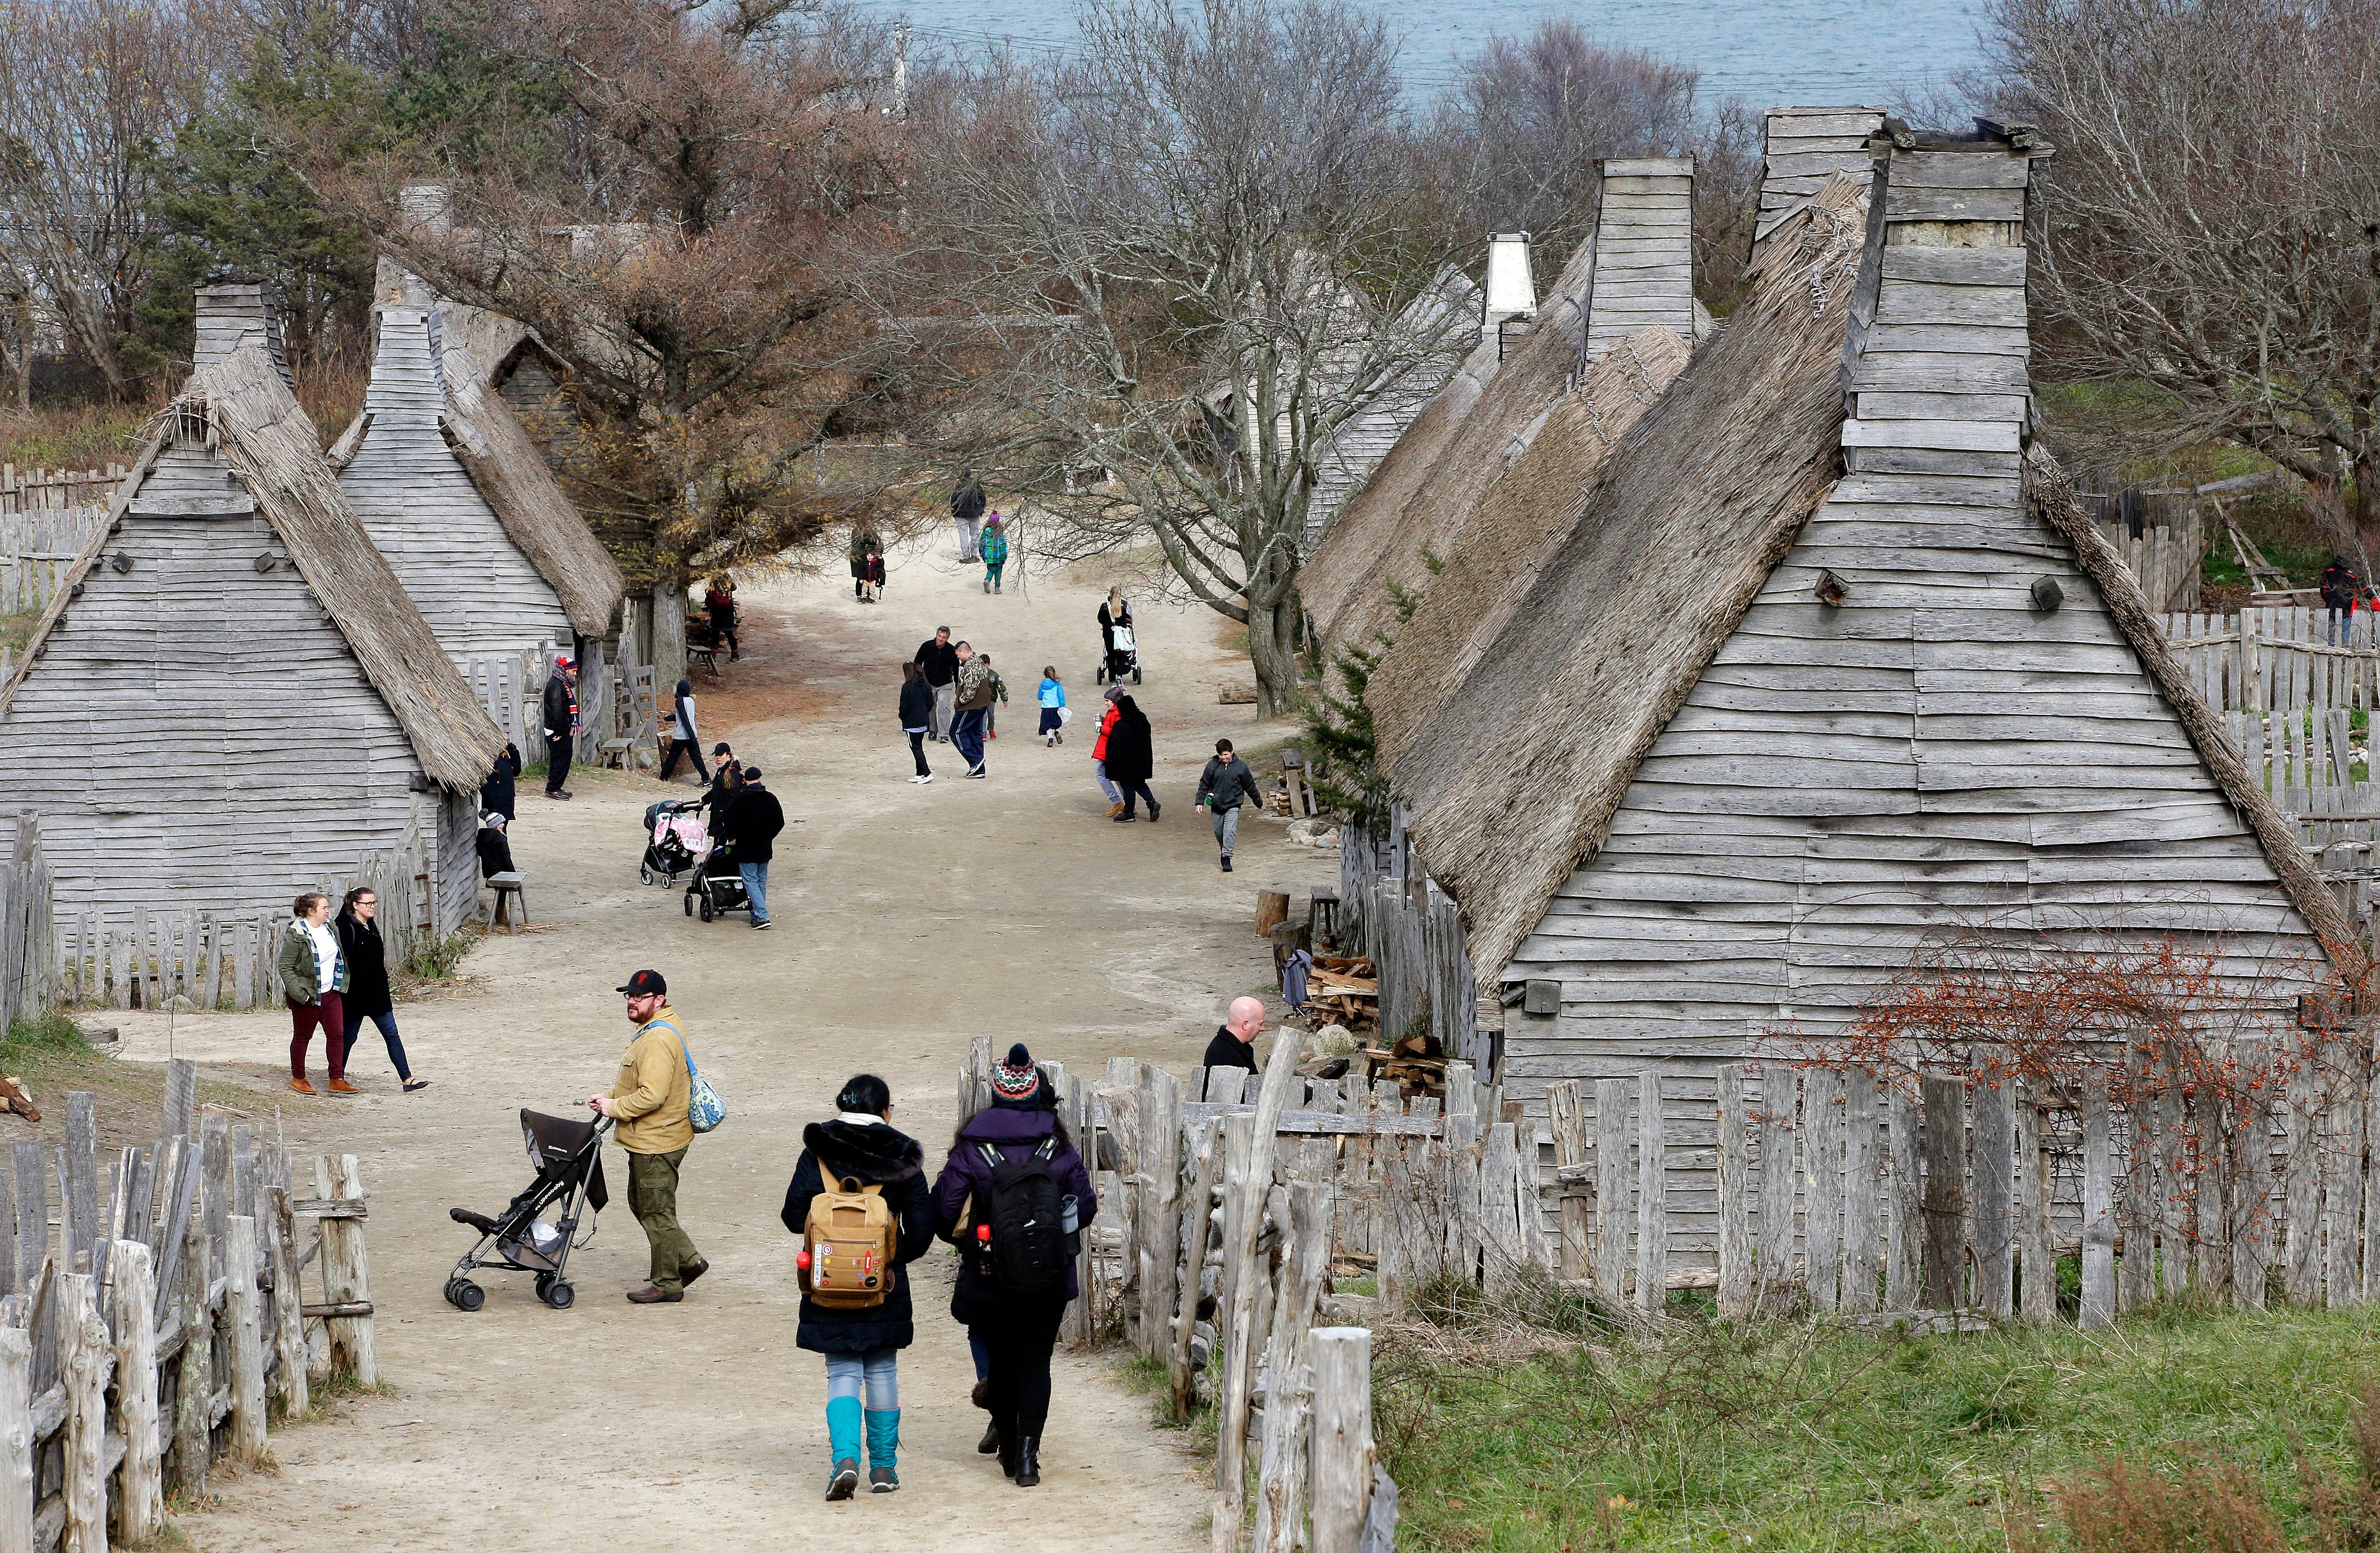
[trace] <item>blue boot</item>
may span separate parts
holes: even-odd
[[[870,1464],[868,1477],[871,1492],[880,1494],[896,1491],[899,1486],[895,1461],[899,1441],[900,1409],[866,1410],[865,1420]]]
[[[829,1400],[826,1410],[830,1439],[831,1473],[826,1498],[831,1501],[847,1499],[856,1492],[859,1477],[862,1404],[856,1397],[838,1397]]]

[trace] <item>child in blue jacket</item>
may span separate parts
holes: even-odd
[[[1066,720],[1062,710],[1066,705],[1064,687],[1056,675],[1053,666],[1045,665],[1044,676],[1038,688],[1038,698],[1040,708],[1039,733],[1044,738],[1045,747],[1063,742],[1062,728]]]

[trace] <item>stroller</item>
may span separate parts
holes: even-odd
[[[1135,686],[1143,682],[1133,627],[1121,624],[1111,627],[1111,647],[1096,671],[1095,683],[1105,682],[1122,684],[1127,673]]]
[[[648,843],[639,867],[640,883],[649,886],[657,881],[674,885],[676,877],[694,868],[710,842],[700,812],[703,799],[692,799],[655,804],[647,812]]]
[[[449,1208],[451,1219],[479,1231],[480,1240],[457,1263],[443,1289],[446,1301],[467,1313],[481,1308],[486,1292],[467,1275],[485,1266],[533,1273],[538,1298],[557,1311],[570,1307],[576,1292],[564,1275],[583,1207],[598,1215],[609,1200],[600,1156],[601,1138],[611,1121],[580,1122],[521,1110],[519,1116],[528,1153],[538,1175],[494,1218],[460,1207]],[[540,1217],[550,1208],[557,1212],[552,1223]]]
[[[714,843],[699,863],[684,898],[686,916],[698,915],[704,923],[732,911],[749,911],[749,904],[734,855],[734,843],[722,841]]]

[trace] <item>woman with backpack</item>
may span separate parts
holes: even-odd
[[[884,1080],[866,1073],[850,1078],[838,1096],[836,1118],[809,1125],[782,1209],[781,1220],[803,1244],[795,1257],[802,1297],[796,1346],[824,1354],[828,1382],[827,1419],[832,1462],[826,1499],[849,1499],[858,1485],[864,1424],[871,1493],[892,1493],[899,1487],[895,1459],[899,1444],[898,1351],[914,1341],[908,1264],[927,1251],[932,1239],[931,1201],[922,1171],[923,1147],[888,1125],[892,1101]]]
[[[1050,1402],[1050,1358],[1065,1307],[1078,1293],[1072,1246],[1096,1219],[1097,1204],[1092,1179],[1055,1110],[1055,1098],[1026,1048],[1018,1042],[992,1070],[992,1103],[961,1124],[933,1193],[934,1229],[958,1244],[962,1258],[950,1311],[988,1349],[990,1409],[1002,1471],[1023,1488],[1039,1484],[1038,1450]]]

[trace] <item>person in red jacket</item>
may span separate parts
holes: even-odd
[[[1123,808],[1123,796],[1121,791],[1107,776],[1105,762],[1109,736],[1120,715],[1117,703],[1123,692],[1120,686],[1111,685],[1105,694],[1106,705],[1098,729],[1092,752],[1095,777],[1101,790],[1111,804],[1107,816],[1111,819],[1121,814]]]

